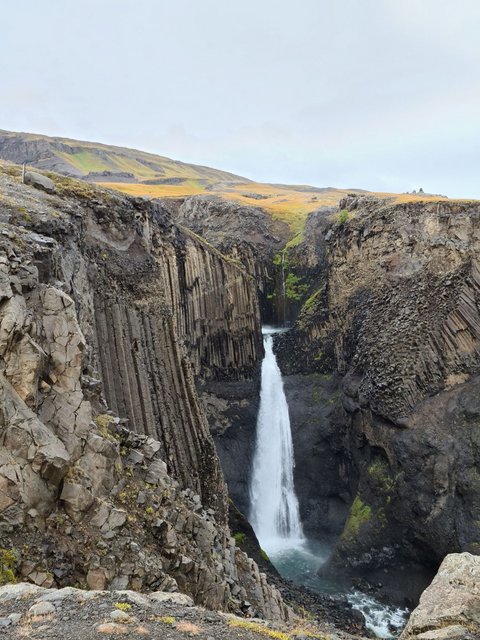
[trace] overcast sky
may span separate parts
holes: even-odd
[[[0,33],[0,128],[49,134],[134,147],[186,161],[209,165],[262,181],[401,191],[419,189],[456,197],[480,197],[480,0],[187,0],[1,0]]]

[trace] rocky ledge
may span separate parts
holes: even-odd
[[[265,637],[280,640],[304,640],[311,638],[321,640],[353,640],[352,636],[334,629],[329,625],[320,626],[311,622],[295,620],[288,624],[273,624],[254,618],[247,620],[233,615],[214,612],[196,606],[188,596],[159,591],[146,594],[127,590],[105,591],[85,591],[69,587],[61,589],[47,589],[24,583],[0,587],[0,632],[4,638],[29,637],[27,638],[70,640],[80,638],[84,640],[99,640],[103,637],[124,636],[131,639],[160,638],[164,640],[178,640],[194,636],[204,640],[260,640]]]

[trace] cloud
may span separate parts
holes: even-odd
[[[0,31],[0,56],[9,63],[3,66],[0,87],[0,126],[132,146],[189,161],[208,164],[262,180],[352,186],[403,191],[415,187],[423,176],[433,190],[480,197],[478,157],[471,152],[480,139],[480,48],[478,44],[480,6],[476,0],[401,0],[266,0],[233,5],[219,0],[178,0],[174,3],[152,0],[51,0],[48,4],[25,0],[19,6],[9,2],[3,9]]]

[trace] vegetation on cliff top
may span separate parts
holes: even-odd
[[[274,218],[287,223],[292,234],[286,249],[296,246],[302,241],[306,220],[309,214],[321,206],[337,206],[340,199],[349,193],[374,193],[353,189],[319,188],[302,185],[271,184],[254,182],[240,176],[209,167],[181,162],[162,156],[137,150],[90,142],[4,131],[0,133],[0,157],[2,137],[11,145],[12,140],[18,139],[19,143],[43,145],[42,167],[65,173],[74,173],[81,177],[97,174],[93,179],[100,180],[105,171],[105,181],[100,185],[134,196],[144,196],[152,198],[180,198],[202,194],[214,195],[246,205],[262,208]],[[377,193],[381,197],[391,197],[396,202],[431,200],[445,200],[444,196],[432,196],[422,193],[397,194]],[[33,167],[36,161],[34,156],[32,162]]]

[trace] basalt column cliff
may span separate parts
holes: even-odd
[[[256,295],[249,295],[249,276],[239,267],[191,235],[176,228],[165,211],[142,200],[130,199],[53,175],[55,193],[48,194],[21,183],[21,168],[3,164],[0,173],[0,364],[0,582],[24,578],[43,586],[68,585],[141,590],[183,590],[202,605],[283,619],[289,614],[278,592],[269,586],[255,563],[237,548],[227,526],[227,493],[217,457],[193,383],[193,374],[223,375],[239,362],[241,372],[254,370],[261,351]]]
[[[337,212],[319,210],[309,218],[305,242],[297,247],[296,260],[319,270],[293,330],[281,338],[278,351],[284,371],[293,374],[290,389],[306,416],[321,416],[321,421],[296,429],[297,451],[313,450],[319,462],[327,460],[327,467],[309,465],[305,473],[298,463],[298,481],[306,487],[309,473],[319,491],[323,517],[316,520],[319,530],[339,536],[329,569],[333,575],[357,576],[416,598],[447,553],[462,551],[479,552],[479,466],[480,408],[479,404],[480,334],[480,210],[477,202],[394,202],[371,197],[351,197],[341,201]],[[325,468],[330,468],[329,479],[323,480]],[[302,501],[308,519],[309,502]],[[303,390],[299,379],[307,382]]]
[[[462,551],[478,553],[480,484],[478,475],[480,332],[480,211],[478,203],[406,196],[399,199],[352,195],[341,200],[338,207],[321,207],[308,217],[302,241],[281,249],[282,225],[266,222],[266,215],[201,196],[187,199],[172,211],[177,217],[223,249],[241,257],[261,289],[276,288],[265,314],[280,323],[284,320],[274,303],[280,298],[278,271],[291,283],[290,313],[300,309],[291,330],[277,338],[276,345],[289,406],[296,462],[295,477],[303,525],[307,536],[331,542],[335,550],[325,573],[373,586],[393,600],[415,602],[447,553]],[[255,380],[203,385],[203,396],[231,494],[242,510],[248,511],[249,466],[254,440],[258,387]],[[228,242],[220,231],[220,217],[233,232]],[[256,215],[261,238],[248,231]],[[240,468],[235,462],[240,456],[247,463]],[[256,268],[249,265],[249,256],[255,256]]]

